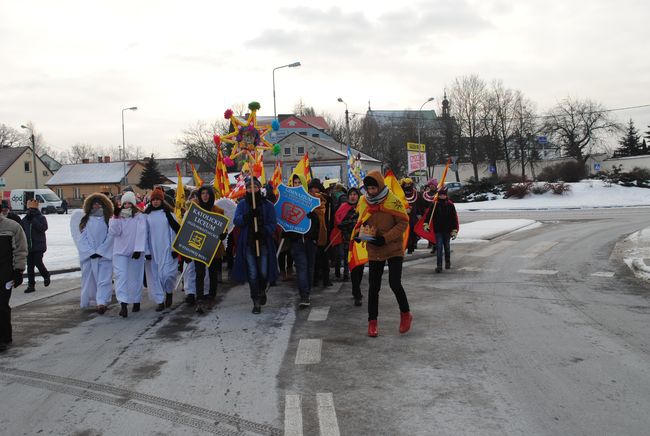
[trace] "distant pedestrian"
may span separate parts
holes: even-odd
[[[2,215],[20,224],[21,220],[19,216],[11,211],[10,209],[10,205],[8,200],[2,200],[1,205],[1,211]]]
[[[450,260],[450,239],[456,239],[459,228],[459,223],[457,213],[454,204],[447,196],[448,192],[446,187],[442,187],[438,192],[438,198],[431,208],[426,212],[424,221],[425,231],[429,231],[428,225],[430,221],[436,238],[436,250],[437,260],[436,273],[442,272],[443,250],[444,252],[445,269],[450,269],[451,265]],[[431,214],[433,208],[433,219],[431,219]]]
[[[23,273],[25,266],[28,253],[27,242],[24,232],[19,224],[12,220],[7,218],[4,214],[0,214],[0,352],[4,352],[12,341],[11,310],[9,305],[12,289],[22,284],[23,280]]]
[[[68,203],[66,199],[64,198],[63,198],[61,203],[61,207],[63,211],[64,214],[68,214]]]
[[[35,277],[34,268],[36,267],[43,278],[45,287],[49,286],[50,282],[50,274],[43,262],[43,256],[47,249],[46,236],[46,232],[48,229],[48,223],[46,218],[41,214],[38,200],[30,200],[26,203],[28,208],[25,216],[22,218],[21,223],[27,239],[29,253],[27,260],[28,286],[24,293],[30,293],[35,291]]]

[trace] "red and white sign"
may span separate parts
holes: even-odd
[[[422,153],[413,151],[408,151],[408,173],[410,174],[414,172],[422,171],[426,170],[427,166],[426,161],[426,153]]]

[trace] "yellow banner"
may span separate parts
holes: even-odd
[[[426,146],[425,144],[421,144],[409,142],[407,144],[407,149],[408,151],[425,152],[426,150]]]

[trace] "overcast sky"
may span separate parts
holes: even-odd
[[[121,145],[121,108],[137,106],[139,111],[126,113],[126,141],[162,158],[179,155],[173,141],[185,127],[197,121],[220,118],[227,107],[255,100],[261,103],[260,115],[273,115],[272,68],[300,60],[302,67],[275,71],[278,114],[290,112],[299,98],[317,110],[340,115],[345,109],[336,97],[344,98],[351,112],[365,112],[369,100],[373,109],[417,109],[430,95],[437,99],[425,107],[438,110],[443,91],[458,76],[476,73],[485,80],[502,79],[506,86],[522,90],[542,112],[567,96],[591,98],[610,108],[650,104],[650,2],[638,0],[506,1],[495,0],[361,1],[326,0],[318,2],[272,1],[130,1],[2,0],[0,4],[0,122],[16,128],[30,120],[49,145],[60,151],[78,142],[106,146]],[[641,131],[649,130],[650,112],[648,108],[615,113],[623,122],[632,117]]]

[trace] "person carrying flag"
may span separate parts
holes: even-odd
[[[342,204],[336,212],[335,222],[337,227],[342,232],[342,239],[343,243],[339,245],[340,248],[349,247],[351,236],[359,216],[356,209],[360,196],[359,188],[352,187],[348,190],[347,197],[347,202]],[[362,302],[362,297],[360,285],[363,274],[364,264],[358,266],[351,271],[348,270],[348,255],[347,250],[343,250],[342,257],[344,264],[344,281],[346,281],[349,273],[351,275],[352,283],[352,292],[355,306],[361,306]]]
[[[442,273],[442,267],[443,251],[444,249],[445,269],[450,269],[450,239],[456,239],[459,228],[459,223],[457,213],[454,204],[448,197],[447,187],[441,187],[438,192],[438,197],[436,202],[434,202],[432,207],[427,210],[424,217],[424,229],[428,232],[432,230],[435,233],[436,243],[437,265],[435,269],[436,273]],[[430,217],[433,210],[433,218]],[[429,226],[434,228],[430,230]]]

